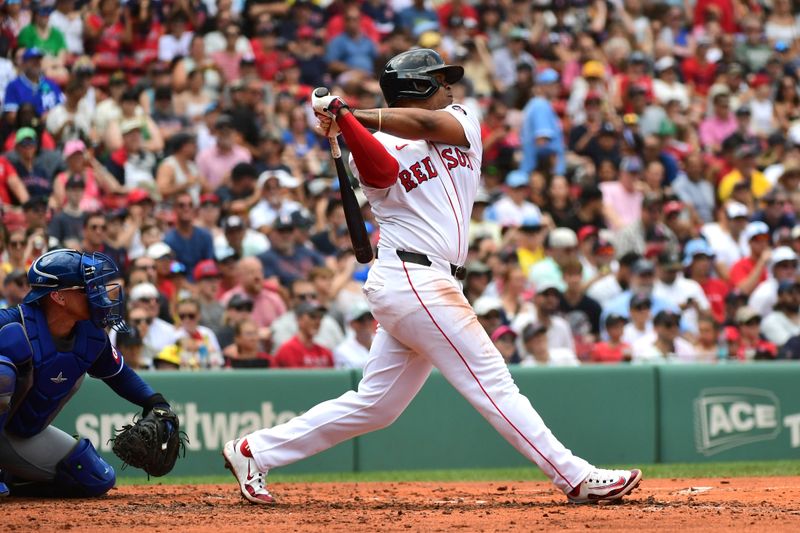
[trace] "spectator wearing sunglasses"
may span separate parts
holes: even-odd
[[[634,343],[632,353],[632,363],[661,363],[676,360],[687,362],[694,361],[695,357],[695,350],[689,342],[679,336],[680,315],[670,311],[664,310],[657,313],[653,319],[654,337],[645,337]]]
[[[333,356],[331,350],[315,342],[315,338],[320,329],[320,325],[326,313],[326,309],[315,301],[304,301],[294,308],[294,312],[297,322],[297,333],[279,347],[273,359],[276,367],[285,368],[330,368],[334,366]]]
[[[275,320],[271,325],[273,347],[277,348],[290,339],[298,330],[298,320],[294,310],[303,302],[319,302],[319,295],[313,283],[304,279],[297,279],[290,286],[290,301],[291,309]],[[332,350],[344,340],[344,334],[339,324],[328,312],[326,308],[318,330],[313,339],[315,343]]]
[[[220,346],[217,338],[212,330],[200,324],[200,302],[194,299],[189,298],[179,301],[176,307],[176,312],[179,322],[174,339],[174,343],[161,350],[170,354],[177,353],[180,363],[180,368],[192,370],[221,368],[224,363]]]
[[[99,252],[105,254],[110,257],[121,270],[127,265],[127,249],[123,247],[119,248],[115,248],[108,243],[107,226],[106,215],[100,212],[86,214],[83,225],[83,240],[81,244],[81,251],[88,253]]]
[[[176,227],[167,232],[163,241],[174,251],[176,259],[185,265],[190,273],[200,261],[207,259],[214,259],[214,251],[213,240],[209,231],[194,224],[197,215],[194,202],[191,195],[187,193],[182,193],[176,196],[174,205],[177,217],[177,223]]]
[[[154,320],[143,307],[138,307],[131,310],[126,321],[131,331],[124,334],[118,334],[117,339],[118,346],[124,354],[126,364],[133,366],[138,369],[147,369],[151,368],[151,362],[156,357],[157,353],[150,344],[146,344],[144,340],[148,335],[149,330]]]

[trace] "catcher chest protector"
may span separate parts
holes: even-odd
[[[74,345],[71,352],[59,352],[53,343],[43,311],[37,306],[20,304],[24,327],[18,324],[9,331],[11,324],[4,327],[2,345],[13,349],[13,345],[29,347],[32,352],[31,368],[26,376],[19,375],[12,408],[13,412],[6,424],[6,429],[9,433],[25,438],[38,434],[49,424],[80,386],[86,372],[101,354],[107,342],[106,332],[89,321],[78,322],[75,329]],[[17,370],[22,370],[17,362]]]
[[[401,53],[389,60],[384,69],[379,82],[385,99],[389,107],[394,106],[398,99],[404,98],[424,100],[433,95],[438,89],[440,85],[434,76],[435,73],[444,73],[446,82],[453,85],[463,77],[464,70],[461,66],[447,65],[442,58],[436,51],[429,49],[417,49]]]

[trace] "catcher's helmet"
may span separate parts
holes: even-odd
[[[99,327],[113,327],[120,330],[126,329],[122,315],[124,299],[122,287],[117,283],[108,283],[120,277],[119,271],[113,260],[101,253],[82,253],[75,250],[60,249],[45,253],[34,261],[28,272],[28,279],[31,289],[22,302],[29,304],[35,303],[43,297],[52,292],[67,289],[83,289],[86,294],[92,322]]]
[[[429,49],[415,49],[397,55],[388,61],[380,78],[380,84],[385,100],[390,107],[394,105],[398,99],[404,98],[417,99],[426,99],[433,95],[440,86],[433,74],[439,72],[444,73],[447,84],[455,83],[463,77],[464,71],[462,66],[447,65],[442,58],[436,51]]]

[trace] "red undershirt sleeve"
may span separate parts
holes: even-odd
[[[350,112],[337,119],[337,123],[350,150],[362,180],[366,185],[376,188],[388,188],[396,182],[399,169],[399,165],[397,161],[386,149]]]

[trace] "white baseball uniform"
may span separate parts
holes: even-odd
[[[479,184],[482,148],[478,119],[456,104],[439,111],[450,113],[461,123],[471,147],[467,148],[425,141],[412,141],[380,132],[373,134],[399,162],[398,180],[388,189],[376,189],[362,184],[380,229],[377,261],[371,269],[364,290],[373,314],[380,324],[357,391],[349,391],[338,398],[320,404],[287,423],[246,436],[257,467],[263,471],[286,465],[332,447],[342,441],[390,425],[403,411],[423,385],[434,366],[520,453],[534,461],[559,488],[568,492],[586,478],[592,465],[570,453],[552,434],[526,397],[520,394],[503,359],[484,330],[451,271],[451,264],[461,265],[466,261],[468,226],[474,198]],[[410,251],[427,255],[432,264],[428,266],[399,260],[396,250]],[[350,165],[357,176],[359,172],[351,157]]]

